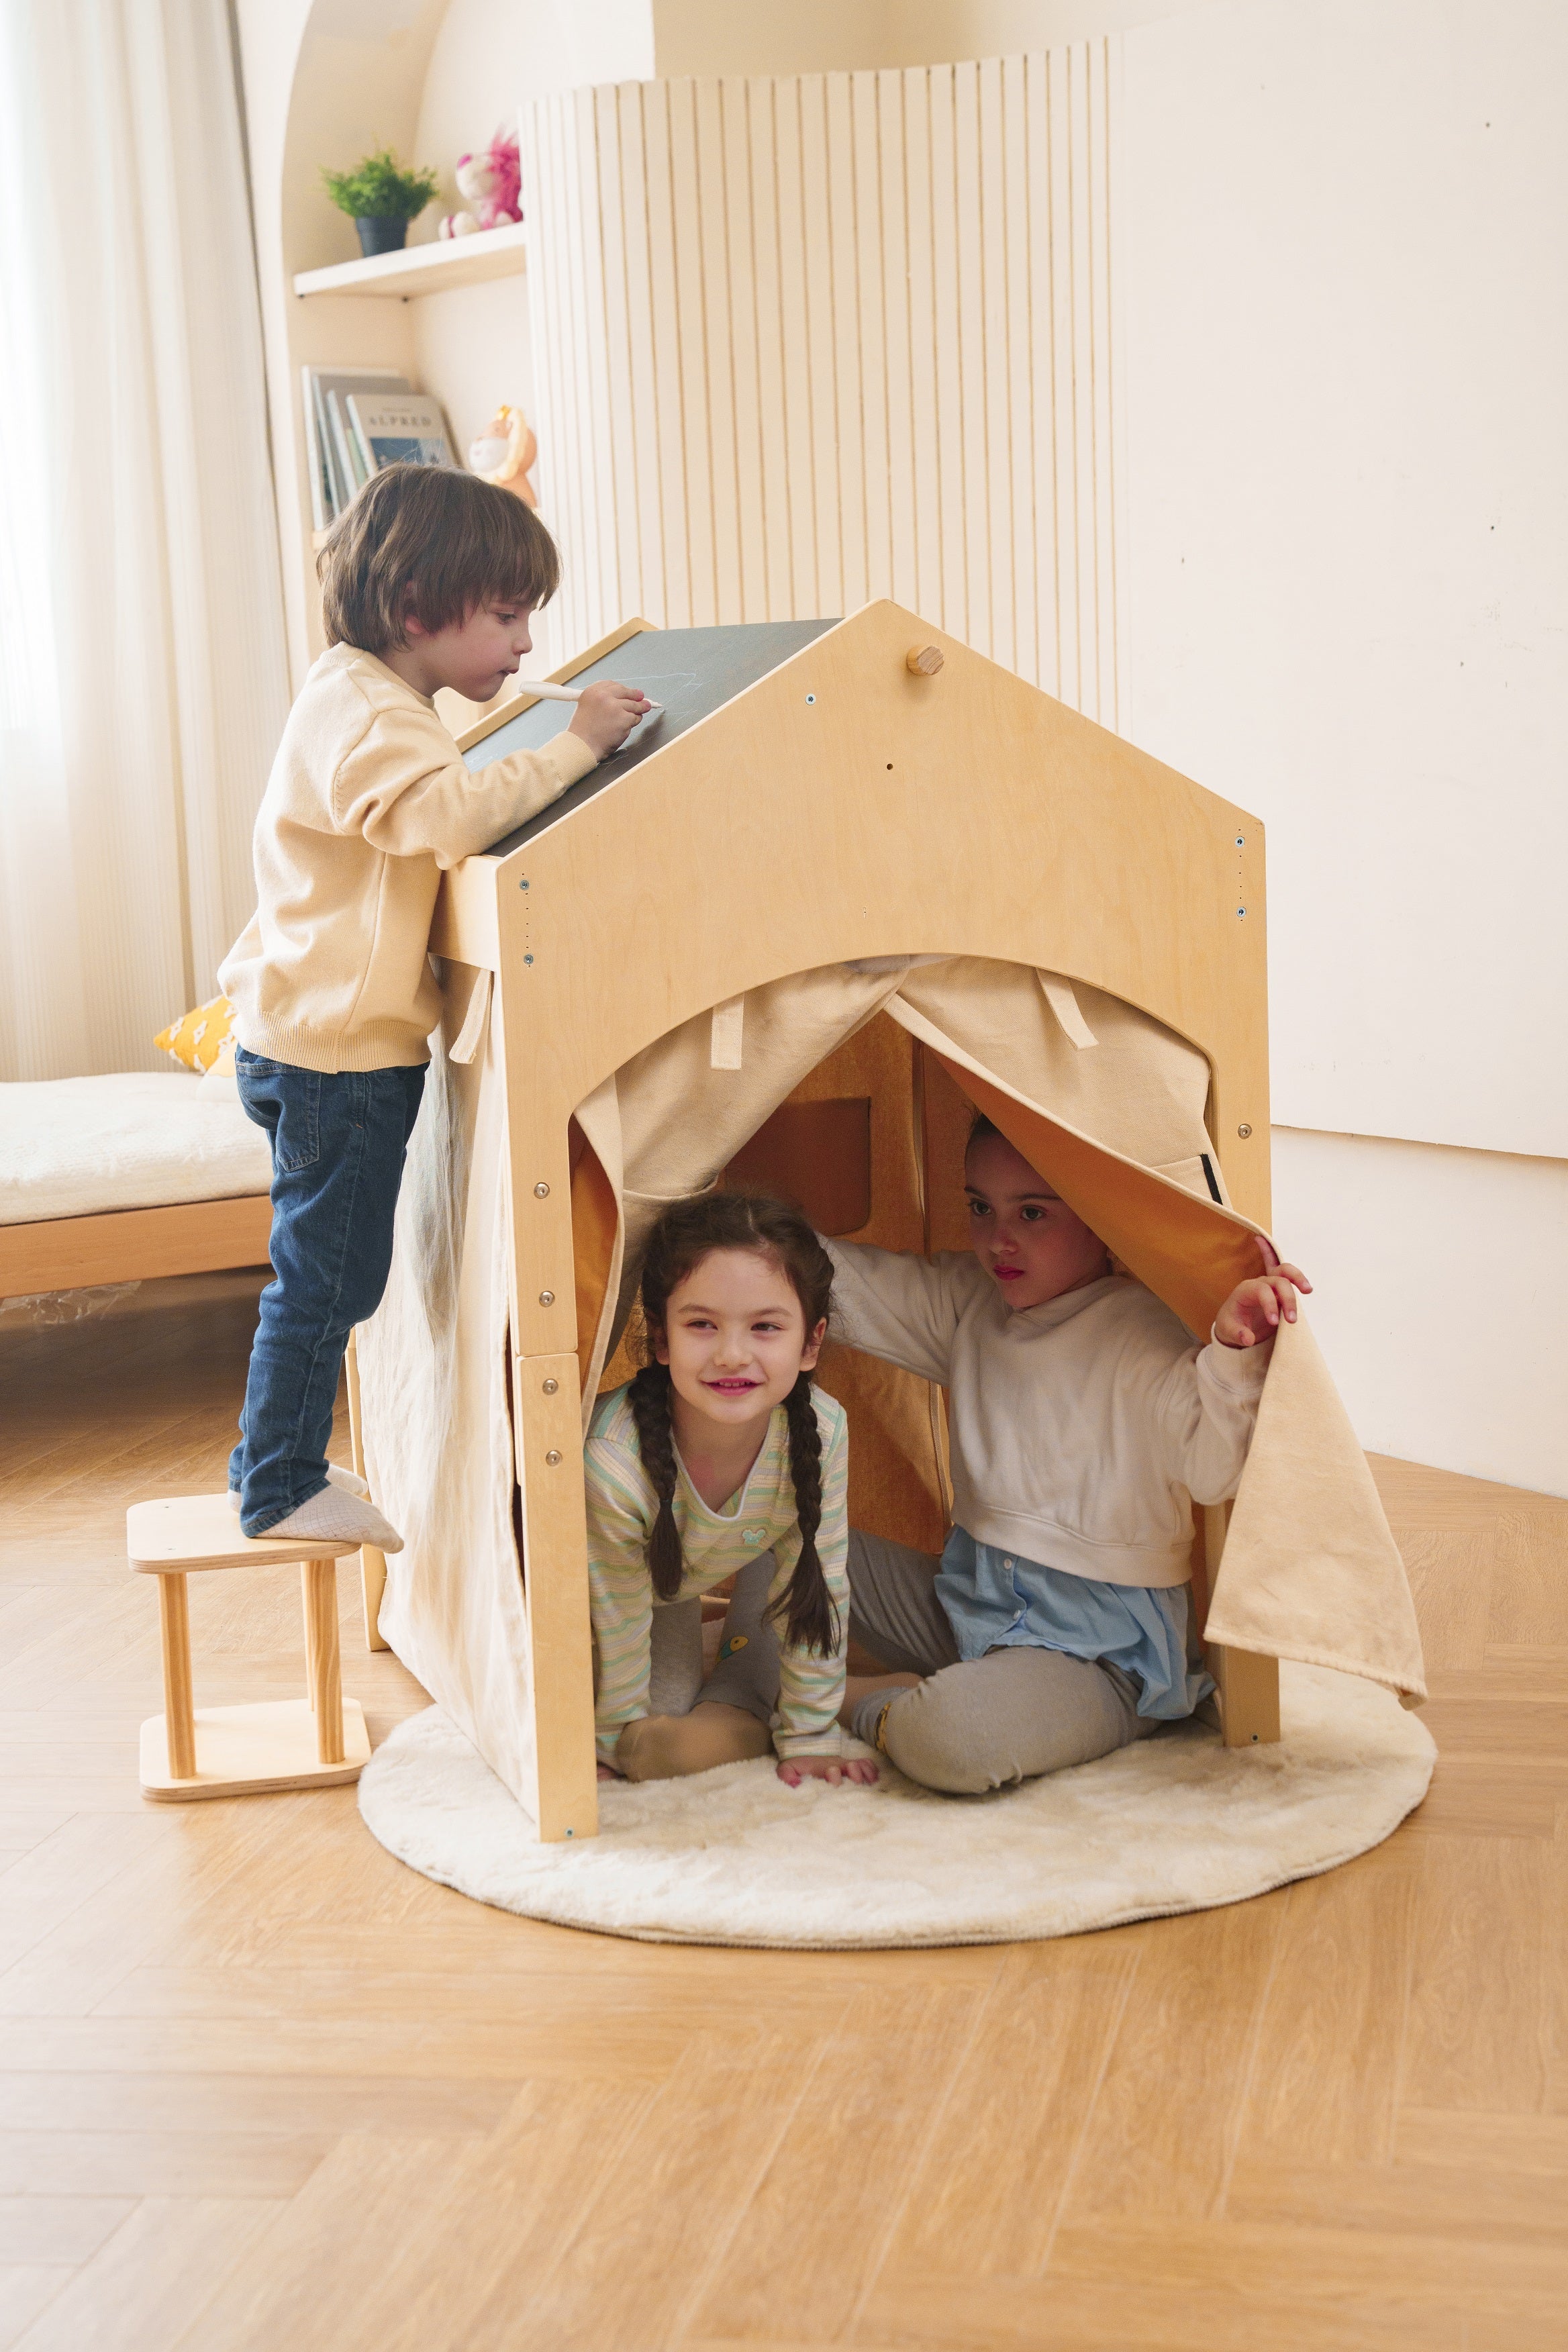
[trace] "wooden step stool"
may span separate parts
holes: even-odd
[[[141,1502],[127,1511],[128,1551],[132,1569],[158,1577],[165,1714],[142,1725],[141,1784],[145,1797],[167,1801],[342,1783],[355,1780],[371,1754],[362,1708],[341,1690],[335,1562],[359,1549],[355,1544],[314,1538],[302,1556],[300,1538],[246,1538],[226,1494]],[[301,1569],[309,1697],[300,1700],[195,1709],[185,1577],[191,1571],[295,1563]]]

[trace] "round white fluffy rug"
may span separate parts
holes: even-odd
[[[933,1946],[1048,1937],[1234,1902],[1335,1866],[1381,1843],[1426,1793],[1436,1752],[1430,1734],[1387,1693],[1361,1680],[1289,1664],[1280,1669],[1284,1737],[1278,1746],[1226,1751],[1216,1734],[1188,1724],[1082,1768],[982,1798],[944,1798],[914,1786],[886,1765],[877,1788],[784,1787],[765,1759],[671,1782],[601,1786],[601,1834],[592,1841],[541,1845],[526,1815],[439,1707],[400,1724],[373,1757],[359,1780],[361,1813],[391,1853],[429,1877],[489,1905],[558,1924],[650,1940],[825,1948]]]

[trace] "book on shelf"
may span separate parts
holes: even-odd
[[[379,465],[393,462],[390,454],[374,455],[353,412],[355,398],[393,396],[433,413],[442,442],[446,442],[445,425],[437,404],[413,392],[403,373],[386,369],[305,365],[302,370],[303,414],[310,484],[313,529],[319,531],[328,528]],[[454,463],[448,449],[446,457],[426,457],[422,462]]]
[[[347,417],[373,470],[398,462],[453,467],[457,466],[439,403],[422,394],[355,390],[346,396]]]
[[[348,486],[348,494],[351,499],[369,478],[372,467],[360,444],[351,418],[346,415],[344,404],[336,390],[327,394],[329,419],[340,474]]]

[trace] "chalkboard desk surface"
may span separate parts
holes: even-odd
[[[639,722],[620,751],[597,766],[533,820],[493,844],[489,855],[504,856],[535,838],[794,656],[837,624],[829,618],[661,630],[638,623],[615,648],[572,672],[570,683],[581,688],[609,677],[639,688],[663,709]],[[510,715],[506,708],[478,723],[458,740],[467,763],[473,772],[520,750],[542,748],[570,722],[560,703],[535,699]]]

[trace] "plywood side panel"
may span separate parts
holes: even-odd
[[[889,595],[1113,729],[1122,720],[1126,674],[1115,257],[1111,239],[1119,51],[1105,40],[980,64],[773,79],[681,80],[551,97],[527,108],[531,203],[530,295],[541,353],[542,509],[563,543],[566,580],[554,628],[562,645],[598,635],[633,608],[668,626],[831,614]]]

